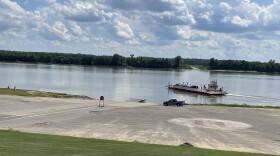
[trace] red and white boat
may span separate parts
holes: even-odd
[[[197,93],[209,95],[225,95],[228,93],[223,90],[223,87],[219,87],[217,83],[217,81],[211,81],[211,83],[206,87],[205,85],[200,87],[195,85],[188,85],[188,83],[184,84],[185,83],[180,84],[180,83],[173,85],[170,82],[167,87],[170,89],[179,90],[188,92],[192,92]]]

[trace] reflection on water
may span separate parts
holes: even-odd
[[[212,71],[186,70],[173,70],[137,69],[118,68],[104,67],[73,66],[59,65],[26,64],[6,63],[0,63],[0,87],[15,86],[18,88],[32,89],[39,90],[61,92],[85,95],[97,98],[101,95],[104,95],[106,99],[119,100],[126,100],[130,98],[136,98],[147,99],[147,102],[152,102],[161,103],[165,100],[171,98],[177,98],[192,103],[217,103],[240,104],[269,105],[280,106],[280,75],[268,75],[256,73],[247,73]],[[212,80],[216,80],[229,94],[225,96],[215,96],[203,95],[173,90],[168,90],[166,86],[168,82],[179,83],[183,82],[199,86],[206,85]]]

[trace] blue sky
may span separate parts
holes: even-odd
[[[272,4],[273,2],[273,0],[253,0],[251,1],[257,3],[262,6],[263,5],[267,6],[268,5]]]
[[[280,63],[280,0],[205,0],[97,0],[86,0],[82,1],[70,0],[0,0],[0,49],[10,50],[54,52],[81,53],[100,55],[110,55],[117,53],[128,57],[132,52],[136,56],[169,57],[174,57],[178,55],[190,58],[209,58],[214,57],[220,59],[239,59],[265,61],[273,58]]]

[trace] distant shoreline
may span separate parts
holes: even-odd
[[[280,73],[274,72],[276,73],[272,73],[253,71],[233,70],[221,70],[207,69],[204,67],[197,67],[193,65],[192,66],[184,67],[179,69],[169,68],[153,68],[137,67],[125,66],[127,67],[117,66],[113,66],[95,65],[86,65],[68,64],[57,64],[49,63],[33,62],[35,63],[29,62],[14,62],[0,61],[0,63],[4,63],[19,64],[39,65],[51,65],[64,66],[68,66],[85,67],[93,67],[108,68],[112,68],[129,69],[139,69],[156,70],[160,71],[163,70],[196,70],[203,71],[216,72],[233,73],[247,73],[256,74],[273,75],[280,75]],[[193,68],[194,67],[196,68]]]
[[[63,53],[31,52],[9,51],[4,50],[0,50],[0,61],[13,62],[41,63],[54,64],[64,64],[87,65],[93,66],[97,65],[106,66],[127,67],[131,66],[132,67],[155,68],[169,68],[176,69],[185,68],[184,60],[181,56],[177,56],[174,58],[166,58],[135,56],[132,54],[128,57],[122,56],[118,54],[110,55],[99,55],[85,54]]]
[[[161,68],[168,69],[192,69],[192,68],[204,70],[206,69],[211,70],[222,70],[229,71],[246,72],[246,71],[250,72],[254,71],[258,72],[271,73],[280,73],[280,63],[278,63],[274,60],[270,60],[267,62],[254,61],[236,60],[219,60],[214,58],[208,59],[198,59],[182,58],[181,56],[177,56],[173,58],[150,57],[146,56],[135,56],[131,53],[130,57],[120,55],[115,53],[114,55],[95,55],[91,54],[71,53],[40,52],[26,52],[20,51],[0,50],[0,62],[16,62],[33,63],[54,64],[77,65],[100,66],[130,67],[150,68],[161,69]]]
[[[128,69],[140,69],[157,70],[170,70],[168,71],[177,70],[193,70],[190,66],[177,69],[173,68],[156,68],[140,67],[124,66],[115,66],[107,65],[109,66],[101,65],[86,65],[70,64],[59,64],[49,63],[33,62],[35,63],[29,62],[19,62],[21,61],[14,62],[0,61],[0,63],[5,63],[9,64],[7,63],[14,64],[19,64],[36,65],[49,65],[64,66],[68,66],[85,67],[96,67],[105,68]]]
[[[194,65],[189,65],[178,69],[172,68],[153,68],[143,67],[121,66],[115,66],[107,65],[109,66],[101,65],[87,65],[69,64],[61,64],[51,63],[33,62],[35,63],[29,62],[22,62],[18,61],[16,62],[0,61],[0,63],[22,64],[37,65],[52,65],[63,66],[67,66],[86,67],[93,67],[108,68],[112,68],[135,69],[139,69],[156,70],[160,70],[158,71],[165,70],[186,70],[195,70],[204,71],[215,72],[234,73],[248,73],[255,74],[274,75],[280,75],[280,73],[276,72],[272,73],[266,72],[250,71],[238,70],[226,70],[216,69],[218,70],[212,69],[208,69],[204,66],[202,67],[198,67]]]

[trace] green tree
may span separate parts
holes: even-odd
[[[275,60],[271,60],[267,63],[266,68],[266,72],[275,72],[276,61]]]
[[[209,62],[209,68],[212,69],[216,69],[218,65],[218,61],[216,59],[212,58],[211,58]]]
[[[124,58],[123,56],[116,54],[114,54],[112,58],[112,60],[111,65],[116,66],[125,66],[126,65],[125,61],[126,62],[125,56]]]
[[[174,66],[175,68],[179,68],[183,67],[184,63],[184,59],[180,56],[178,56],[174,58]]]

